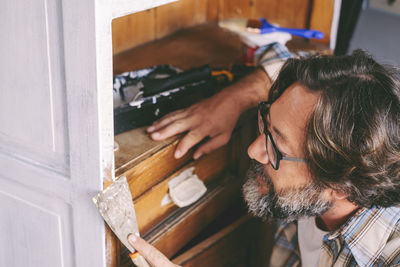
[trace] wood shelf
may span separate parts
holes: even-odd
[[[114,56],[114,74],[135,70],[162,64],[170,64],[179,68],[186,69],[207,64],[214,67],[223,67],[235,63],[241,63],[242,57],[241,53],[242,49],[242,45],[238,36],[230,32],[224,30],[213,24],[208,23],[180,30],[174,34],[132,49]],[[120,150],[115,153],[115,164],[116,176],[118,176],[147,158],[168,146],[172,157],[179,135],[160,142],[152,141],[148,134],[145,132],[145,128],[139,128],[118,135],[114,138],[120,146]],[[329,51],[328,46],[320,43],[315,43],[299,38],[295,38],[286,45],[292,50],[306,50]]]

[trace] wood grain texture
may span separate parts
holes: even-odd
[[[192,156],[192,151],[188,153],[184,156],[182,158],[176,159],[173,157],[176,148],[177,142],[173,142],[175,143],[170,144],[163,149],[156,152],[155,154],[143,161],[142,161],[134,167],[125,172],[126,177],[129,184],[133,199],[137,198],[147,190],[156,184],[175,170],[184,164],[189,161]]]
[[[134,15],[130,15],[118,18],[112,21],[113,49],[113,54],[116,54],[146,42],[152,41],[156,38],[155,27],[155,9],[148,10],[136,13]]]
[[[208,22],[215,23],[223,19],[240,17],[257,19],[261,17],[267,18],[270,22],[278,24],[283,27],[288,27],[305,28],[310,27],[323,31],[327,36],[323,41],[325,44],[329,38],[330,28],[332,17],[334,0],[262,0],[190,0],[180,0],[180,1],[172,3],[149,10],[114,20],[113,27],[113,49],[115,54],[125,51],[131,47],[143,44],[163,37],[184,28]]]
[[[333,15],[334,7],[334,0],[313,0],[313,4],[310,19],[310,29],[322,31],[325,35],[324,39],[319,40],[315,40],[316,42],[327,43],[327,45],[330,41],[330,35]]]
[[[181,0],[176,2],[156,8],[156,38],[160,38],[172,33],[182,28],[188,27],[199,24],[207,22],[207,1],[201,0]]]
[[[131,70],[162,64],[170,64],[183,69],[188,69],[192,67],[207,64],[218,67],[241,62],[241,53],[242,45],[240,39],[235,35],[219,28],[212,24],[205,24],[183,29],[171,35],[161,39],[144,45],[127,51],[114,56],[114,73],[116,74]]]
[[[238,197],[240,197],[240,192],[241,180],[236,178],[229,176],[224,178],[225,182],[218,185],[215,189],[210,191],[196,203],[177,216],[175,216],[165,222],[146,236],[145,239],[170,258],[180,250],[183,246],[203,229],[212,221]]]
[[[106,242],[106,266],[109,267],[119,267],[120,265],[120,249],[121,243],[114,233],[112,231],[106,223],[105,225],[106,229],[105,234],[106,234],[105,238]]]
[[[248,111],[241,115],[238,122],[238,127],[233,135],[231,141],[234,145],[229,146],[231,150],[229,154],[230,156],[229,169],[236,175],[240,177],[245,177],[245,174],[248,169],[250,163],[250,159],[247,153],[248,148],[251,143],[256,139],[258,132],[257,127],[257,113],[256,108]]]
[[[223,4],[223,0],[208,0],[207,3],[207,21],[210,22],[216,23],[220,20],[221,16],[221,12],[220,11]]]
[[[243,229],[250,219],[250,215],[245,215],[220,231],[172,260],[176,264],[187,267],[190,266],[199,266],[199,264],[207,264],[207,266],[223,266],[227,263],[226,261],[234,256],[235,260],[239,259],[244,247],[240,243],[244,233]],[[216,259],[218,265],[216,265]]]
[[[153,141],[150,136],[146,132],[144,127],[125,132],[115,136],[115,141],[119,144],[119,149],[115,153],[115,170],[116,176],[120,176],[125,172],[151,156],[162,149],[176,142],[179,137],[179,135],[172,137],[162,141]]]
[[[251,17],[256,19],[264,17],[270,22],[278,24],[283,27],[291,27],[304,28],[307,26],[308,14],[310,0],[277,0],[279,1],[271,0],[255,0],[254,5],[252,9]]]
[[[222,19],[235,18],[247,18],[251,17],[252,9],[252,8],[254,4],[254,0],[223,0],[223,2],[220,8],[219,12],[221,13],[220,16],[220,20]]]
[[[182,254],[173,259],[173,262],[185,267],[206,266],[210,267],[229,266],[268,266],[269,258],[269,251],[272,243],[273,233],[272,228],[269,224],[249,215],[245,215],[240,218],[220,231],[203,241],[199,243]]]
[[[195,167],[194,172],[199,178],[201,180],[208,184],[224,170],[227,164],[227,155],[228,149],[226,146],[219,149],[210,154],[203,157],[198,160],[194,161],[178,170],[155,186],[150,189],[134,202],[140,234],[145,234],[153,227],[164,219],[174,211],[180,208],[172,202],[163,206],[160,204],[169,191],[168,182],[175,177],[188,168]]]

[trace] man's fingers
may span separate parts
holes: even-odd
[[[168,125],[161,129],[152,133],[151,136],[154,140],[162,140],[175,135],[186,131],[190,129],[190,125],[188,121],[183,119],[184,120],[177,120]]]
[[[186,110],[179,110],[168,114],[156,121],[149,127],[147,129],[148,132],[151,133],[160,129],[169,124],[186,116],[186,112],[183,112]]]
[[[131,233],[128,237],[128,241],[152,266],[159,267],[164,267],[176,266],[176,265],[169,261],[169,259],[154,247],[141,238]]]
[[[204,134],[197,129],[193,129],[186,134],[178,144],[175,153],[175,158],[179,158],[186,154],[188,150],[198,143],[205,137],[206,137],[205,134]]]
[[[208,141],[200,146],[195,152],[193,156],[194,159],[197,159],[201,157],[202,155],[207,154],[212,151],[224,145],[229,141],[230,137],[230,136],[222,134],[221,134],[212,138]]]

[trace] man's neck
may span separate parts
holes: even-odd
[[[349,219],[359,208],[356,204],[352,203],[345,199],[337,200],[333,206],[333,207],[329,209],[326,213],[317,217],[316,222],[318,227],[322,230],[331,232],[337,229]]]

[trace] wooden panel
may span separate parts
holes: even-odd
[[[159,38],[163,37],[169,34],[182,28],[187,27],[206,22],[207,20],[207,1],[201,0],[180,0],[180,1],[156,8],[156,13],[156,37]]]
[[[313,0],[313,4],[311,16],[310,21],[310,29],[322,31],[325,35],[324,39],[314,41],[324,43],[329,43],[330,39],[330,34],[332,22],[334,6],[334,0]]]
[[[184,267],[206,266],[210,267],[231,266],[268,266],[268,261],[269,257],[268,252],[271,246],[273,233],[270,225],[258,219],[249,217],[251,215],[245,215],[215,234],[173,259],[173,262]]]
[[[242,46],[239,38],[230,32],[224,31],[214,25],[206,24],[184,29],[170,36],[114,56],[114,73],[117,74],[126,71],[162,64],[171,64],[180,68],[185,69],[206,64],[213,66],[227,66],[233,63],[240,63],[242,58],[241,53]]]
[[[230,142],[234,144],[230,146],[231,150],[229,154],[230,156],[230,164],[229,168],[236,176],[243,177],[248,169],[250,160],[248,156],[247,151],[249,146],[256,138],[258,133],[257,126],[257,121],[256,119],[257,113],[256,109],[251,109],[241,115],[237,125],[241,126],[235,130],[235,134],[232,137]]]
[[[120,265],[120,249],[122,244],[121,243],[118,238],[109,227],[108,224],[105,225],[106,229],[105,233],[106,249],[106,266],[109,267],[119,267]]]
[[[125,172],[151,156],[162,149],[170,145],[175,142],[180,136],[175,136],[162,141],[153,141],[150,137],[146,132],[144,127],[141,128],[137,128],[115,136],[115,141],[119,144],[119,149],[115,153],[115,172],[116,176],[120,176]]]
[[[1,88],[0,93],[0,146],[5,153],[31,162],[36,165],[44,165],[54,171],[69,175],[69,154],[68,143],[66,99],[64,70],[63,29],[62,21],[58,15],[62,12],[61,1],[51,1],[41,0],[33,2],[28,0],[6,0],[1,2],[3,7],[0,13],[0,56],[1,60],[0,69]]]
[[[208,0],[207,3],[207,21],[210,22],[218,22],[220,19],[221,14],[220,10],[223,4],[223,0]]]
[[[31,265],[40,266],[60,266],[64,265],[62,243],[60,216],[52,211],[46,210],[41,207],[35,205],[28,200],[19,198],[0,191],[0,211],[2,215],[0,222],[0,236],[2,236],[0,243],[0,266],[27,266]],[[21,257],[22,250],[24,255]],[[44,253],[47,257],[43,257]]]
[[[179,159],[175,159],[173,155],[176,148],[177,142],[174,142],[145,160],[141,162],[134,167],[125,172],[132,194],[133,199],[138,197],[151,187],[159,182],[163,178],[165,177],[173,171],[181,166],[186,162],[192,157],[192,151],[188,153],[183,157]]]
[[[207,184],[214,178],[221,173],[227,164],[227,153],[228,149],[226,146],[185,166],[152,188],[134,202],[138,221],[139,231],[141,234],[145,234],[154,226],[161,221],[178,208],[173,202],[162,206],[161,205],[163,198],[169,193],[168,182],[172,179],[188,168],[195,167],[194,173],[203,181]]]
[[[115,19],[112,22],[112,29],[113,53],[116,54],[146,42],[151,41],[155,39],[155,9],[148,10]]]
[[[222,14],[220,18],[222,19],[233,18],[247,18],[251,17],[251,13],[252,7],[254,3],[254,0],[223,0],[222,7],[221,5],[220,11]]]
[[[243,241],[246,231],[243,231],[245,227],[250,219],[250,215],[246,215],[241,218],[212,236],[172,260],[173,262],[179,265],[187,267],[192,266],[197,266],[207,264],[208,267],[215,266],[227,266],[229,262],[233,260],[236,261],[235,267],[239,263],[239,259],[243,258],[243,252],[245,251],[245,247]]]
[[[240,196],[240,192],[241,180],[236,178],[227,176],[224,183],[222,183],[213,190],[209,191],[203,198],[193,205],[186,209],[182,209],[182,212],[178,215],[166,220],[165,222],[146,236],[145,238],[168,257],[170,258],[180,250],[183,246],[203,229],[212,221],[238,197]]]
[[[269,22],[276,23],[283,27],[289,27],[306,28],[309,11],[310,0],[281,0],[277,1],[273,0],[255,0],[254,5],[252,9],[251,17],[258,18],[265,17]]]
[[[333,4],[334,0],[318,0],[314,1],[310,0],[247,0],[243,1],[239,0],[181,0],[176,2],[114,20],[113,27],[113,38],[114,54],[119,53],[133,47],[165,36],[183,28],[207,22],[216,22],[224,19],[236,17],[252,18],[257,19],[261,17],[267,18],[270,22],[278,24],[283,27],[310,28],[323,31],[327,37],[323,40],[324,44],[328,42],[333,11]]]

